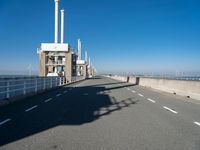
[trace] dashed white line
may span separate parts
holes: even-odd
[[[56,97],[58,97],[62,95],[63,94],[57,94]]]
[[[127,88],[127,90],[132,90],[129,88]]]
[[[178,112],[175,111],[168,107],[164,106],[162,107],[167,110],[172,112],[173,113],[177,114]]]
[[[28,112],[38,107],[37,105],[34,106],[25,110],[25,112]]]
[[[137,92],[133,90],[131,92],[135,93]]]
[[[198,125],[199,126],[200,126],[200,122],[194,122],[194,124]]]
[[[0,125],[2,125],[12,120],[9,118],[5,120],[1,122],[0,121]]]
[[[64,93],[67,93],[69,91],[64,91]]]
[[[145,96],[139,93],[138,95],[141,97],[143,97]]]
[[[52,98],[50,98],[44,101],[46,103],[52,100]]]
[[[156,101],[149,98],[147,100],[153,103],[156,103]]]

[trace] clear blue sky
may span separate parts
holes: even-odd
[[[182,71],[189,71],[200,72],[200,0],[61,0],[60,7],[66,9],[66,28],[65,32],[66,42],[70,43],[73,47],[76,47],[77,38],[81,38],[83,45],[83,50],[88,50],[94,64],[100,72],[162,72],[173,71],[177,70]],[[28,64],[32,64],[34,70],[38,70],[38,56],[35,51],[41,42],[54,42],[54,0],[0,0],[0,73],[5,72],[11,73],[18,72],[24,72],[27,68]]]

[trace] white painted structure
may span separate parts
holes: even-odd
[[[81,75],[87,76],[87,69],[88,69],[87,65],[88,61],[88,55],[86,51],[85,56],[85,60],[82,59],[82,46],[81,41],[82,40],[78,39],[78,53],[73,53],[73,49],[71,48],[69,44],[64,42],[65,17],[64,13],[64,9],[63,9],[59,11],[59,4],[60,0],[54,0],[55,4],[55,26],[54,39],[54,43],[41,43],[40,47],[36,50],[39,55],[40,59],[40,76],[66,76],[64,77],[69,78],[68,81],[70,81],[70,76]],[[59,12],[61,13],[61,17],[60,36],[60,43],[58,38],[59,30]],[[71,67],[73,69],[68,69]]]
[[[82,40],[78,39],[78,60],[81,60],[82,58],[82,52],[81,41]]]
[[[91,60],[89,56],[89,68],[91,65]]]
[[[78,39],[78,57],[77,62],[76,60],[77,65],[82,65],[86,63],[86,60],[82,60],[82,46],[81,41],[82,40]]]
[[[85,72],[88,72],[84,70],[87,69],[86,66],[86,61],[84,60],[82,60],[82,46],[81,41],[82,40],[78,39],[78,58],[76,62],[77,68],[77,76],[86,76],[87,73]]]
[[[88,62],[88,54],[86,50],[85,53],[85,61]]]
[[[62,9],[61,12],[61,44],[65,43],[64,42],[64,9]]]
[[[55,30],[54,39],[54,43],[41,43],[40,49],[39,47],[38,50],[38,54],[45,53],[46,57],[45,55],[46,60],[45,65],[47,67],[51,66],[52,67],[53,67],[54,72],[48,72],[47,76],[58,76],[58,74],[63,74],[64,76],[65,58],[65,53],[69,52],[71,49],[69,44],[68,43],[64,43],[64,12],[63,8],[60,12],[61,12],[61,30],[60,43],[58,42],[59,24],[59,1],[61,0],[54,0],[55,4]],[[50,60],[52,61],[49,61]]]
[[[65,43],[67,44],[63,44],[57,43],[58,44],[52,43],[42,43],[40,49],[39,50],[44,52],[47,51],[53,51],[64,52],[68,52],[69,50],[69,44]]]
[[[84,65],[85,64],[85,60],[77,60],[77,64],[80,65]]]
[[[58,28],[59,14],[59,0],[55,0],[55,38],[54,42],[57,43],[58,43],[58,32],[59,26]]]

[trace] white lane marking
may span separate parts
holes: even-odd
[[[167,110],[172,112],[173,113],[177,114],[178,112],[175,111],[168,107],[164,106],[162,107]]]
[[[85,96],[90,95],[88,93],[84,93]]]
[[[28,112],[36,108],[37,107],[39,106],[36,105],[32,107],[25,110],[25,112]]]
[[[71,90],[72,90],[72,88],[68,89]]]
[[[200,122],[194,122],[194,124],[198,125],[199,126],[200,126]]]
[[[132,90],[129,88],[127,88],[127,90]]]
[[[5,120],[1,122],[0,121],[0,125],[2,125],[12,120],[9,118]]]
[[[63,94],[57,94],[56,97],[58,97],[62,95]]]
[[[145,96],[139,93],[138,95],[142,97],[143,97]]]
[[[137,92],[133,90],[131,92],[135,93]]]
[[[50,98],[44,101],[46,103],[52,100],[52,98]]]
[[[63,92],[65,93],[69,92],[67,91],[67,90]]]
[[[156,101],[149,98],[147,100],[153,103],[156,103]]]

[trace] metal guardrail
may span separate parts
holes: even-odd
[[[80,81],[85,79],[85,76],[73,76],[72,78],[72,82]]]
[[[25,95],[31,93],[36,93],[43,90],[51,89],[51,88],[60,86],[65,84],[65,81],[64,77],[45,77],[43,78],[37,77],[35,78],[21,78],[1,79],[0,82],[0,100],[8,99],[13,97]]]

